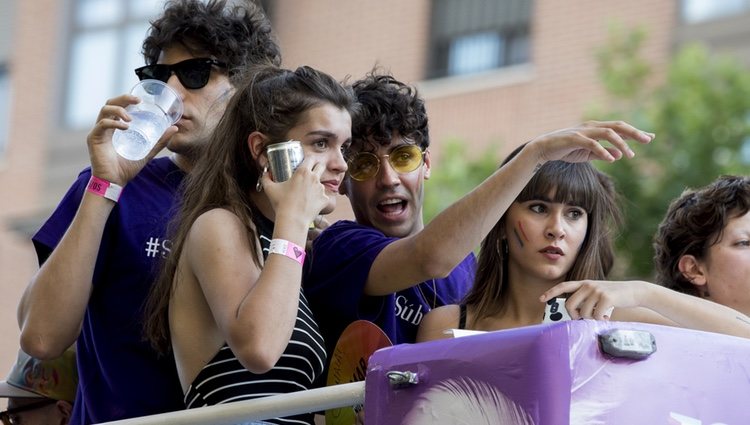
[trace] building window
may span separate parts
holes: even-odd
[[[65,86],[65,99],[62,119],[67,128],[84,128],[92,125],[101,107],[107,99],[129,91],[138,80],[132,70],[143,64],[141,46],[149,25],[149,20],[157,16],[163,9],[164,0],[75,0],[73,7],[67,78]]]
[[[697,23],[726,17],[743,13],[750,12],[750,0],[682,0],[681,4],[682,18],[687,23]]]
[[[9,125],[10,121],[10,99],[11,95],[10,90],[10,76],[8,68],[5,64],[0,64],[0,159],[4,158],[9,141],[10,133]]]
[[[471,74],[528,62],[530,58],[529,28],[533,1],[529,0],[433,0],[432,6],[431,55],[428,73],[429,78]]]

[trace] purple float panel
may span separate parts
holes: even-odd
[[[366,380],[365,411],[367,425],[514,424],[518,425],[607,424],[729,425],[750,423],[750,410],[746,406],[750,388],[750,340],[711,333],[638,323],[579,320],[493,332],[420,344],[404,344],[379,350],[370,357]],[[654,337],[657,349],[650,356],[640,359],[614,357],[601,351],[599,336],[615,330],[633,330]]]

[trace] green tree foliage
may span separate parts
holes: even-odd
[[[629,32],[614,29],[606,45],[597,54],[601,79],[611,98],[605,113],[589,113],[590,117],[623,119],[657,135],[651,145],[633,147],[638,157],[631,161],[620,161],[599,166],[614,178],[624,199],[625,227],[618,241],[618,278],[629,277],[653,278],[653,257],[652,239],[669,203],[685,189],[704,186],[722,174],[745,174],[750,162],[750,72],[731,58],[710,53],[701,45],[688,45],[679,50],[669,64],[663,83],[655,89],[649,85],[649,65],[638,55],[646,34],[641,29]]]
[[[441,146],[440,161],[432,163],[431,176],[425,185],[424,215],[426,221],[430,221],[433,217],[469,192],[486,178],[499,166],[500,162],[494,148],[490,147],[479,155],[471,155],[467,150],[467,144],[457,140],[450,140]]]

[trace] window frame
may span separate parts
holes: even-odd
[[[513,66],[526,64],[531,61],[531,22],[534,5],[533,0],[444,0],[433,0],[430,21],[430,49],[427,68],[425,74],[428,79],[464,76],[494,71]],[[500,43],[497,48],[497,57],[487,62],[496,64],[492,66],[478,67],[472,70],[470,66],[464,67],[470,70],[464,73],[455,73],[451,70],[463,67],[451,63],[452,50],[462,39],[467,40],[483,34],[496,34]],[[519,55],[515,47],[525,45],[525,52]],[[473,48],[482,48],[479,43]]]
[[[706,0],[680,0],[679,5],[679,16],[682,23],[689,25],[699,24],[721,20],[740,14],[750,13],[750,0],[738,0],[738,3],[734,4],[729,3],[724,0],[717,1],[715,0],[709,0],[706,4],[711,4],[702,15],[689,16],[688,14],[691,7],[688,3],[694,3],[693,7],[697,7],[697,1],[708,1]]]
[[[57,118],[62,128],[71,131],[78,131],[89,127],[93,122],[100,108],[108,99],[126,92],[138,81],[132,69],[143,64],[143,59],[140,48],[151,20],[160,13],[166,0],[151,3],[142,1],[137,3],[130,0],[107,0],[107,3],[121,12],[109,21],[86,24],[79,21],[83,8],[93,4],[88,0],[71,0],[67,18],[68,26],[66,36],[64,70],[61,76],[61,104]],[[111,46],[88,63],[101,63],[104,72],[95,72],[88,78],[74,76],[79,70],[88,68],[85,62],[76,57],[76,53],[87,36],[94,40],[101,36],[113,36]],[[131,31],[140,31],[139,25],[144,30],[137,43],[128,44],[132,36]],[[100,86],[81,95],[88,81]],[[107,68],[113,72],[106,72]]]

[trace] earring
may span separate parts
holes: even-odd
[[[710,294],[708,289],[706,284],[706,287],[705,285],[701,291],[700,289],[700,294],[702,298],[706,298],[706,299],[710,298]]]
[[[255,191],[259,193],[263,190],[262,183],[261,177],[267,172],[268,168],[267,164],[266,166],[264,166],[263,170],[260,176],[258,176],[258,178],[255,189],[257,190]]]
[[[498,241],[498,243],[496,247],[498,256],[502,254],[507,256],[509,249],[507,241],[507,239],[503,238]]]

